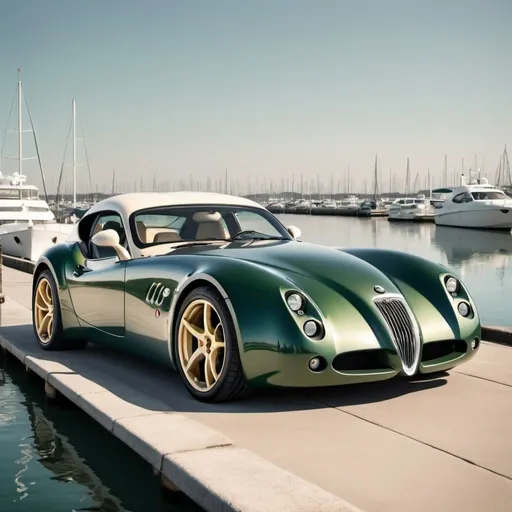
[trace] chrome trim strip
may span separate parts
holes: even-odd
[[[406,300],[401,294],[388,293],[372,297],[377,310],[384,321],[387,330],[402,362],[402,367],[403,371],[406,375],[411,376],[417,373],[419,367],[421,350],[420,332],[418,324]],[[403,316],[403,312],[397,311],[392,312],[393,316],[386,316],[382,311],[377,304],[391,301],[397,301],[404,309],[407,314],[407,318]],[[405,335],[413,338],[409,340],[404,341],[397,339],[391,325],[392,321],[395,325],[396,329],[403,329],[405,324],[409,323],[412,328],[412,332],[406,332]],[[407,359],[411,361],[409,365]]]

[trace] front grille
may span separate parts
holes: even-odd
[[[389,328],[391,335],[399,356],[401,360],[404,371],[407,375],[411,375],[415,373],[419,358],[420,347],[418,334],[408,309],[405,305],[403,299],[396,297],[380,297],[373,300],[385,320]]]

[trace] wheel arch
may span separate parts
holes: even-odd
[[[38,262],[34,270],[33,275],[32,290],[34,291],[36,284],[37,280],[42,272],[46,270],[50,271],[54,279],[60,294],[60,290],[61,284],[56,273],[54,268],[50,261],[46,258],[41,258]]]
[[[237,342],[240,353],[242,353],[243,348],[240,329],[235,310],[226,291],[219,281],[209,274],[203,272],[188,276],[175,290],[171,305],[169,312],[168,349],[170,359],[173,366],[176,367],[176,363],[174,355],[175,338],[174,336],[175,326],[180,309],[187,296],[194,290],[202,286],[206,286],[212,288],[219,293],[224,300],[230,314],[235,330],[237,338]]]
[[[33,272],[32,289],[32,297],[35,290],[35,285],[41,273],[46,270],[50,271],[55,282],[59,300],[63,325],[64,329],[80,327],[80,323],[76,315],[70,293],[69,294],[68,283],[66,277],[66,267],[67,263],[72,256],[71,249],[67,244],[59,244],[51,248],[42,255],[37,262]]]

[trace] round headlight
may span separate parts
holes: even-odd
[[[319,328],[316,322],[312,320],[308,320],[304,325],[304,332],[305,332],[307,336],[311,337],[315,336],[318,332]]]
[[[454,293],[457,291],[458,287],[458,282],[454,277],[450,277],[446,282],[446,287],[449,293]]]
[[[469,313],[470,312],[468,304],[464,303],[466,302],[460,302],[458,306],[458,310],[461,316],[466,317]]]
[[[287,296],[286,301],[287,299],[287,303],[291,310],[295,312],[300,310],[303,309],[304,300],[303,300],[302,296],[296,293],[291,293],[291,294]]]

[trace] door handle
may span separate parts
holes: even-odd
[[[74,271],[73,274],[74,277],[79,277],[85,273],[90,272],[93,270],[82,265],[78,264],[77,266],[77,270]]]

